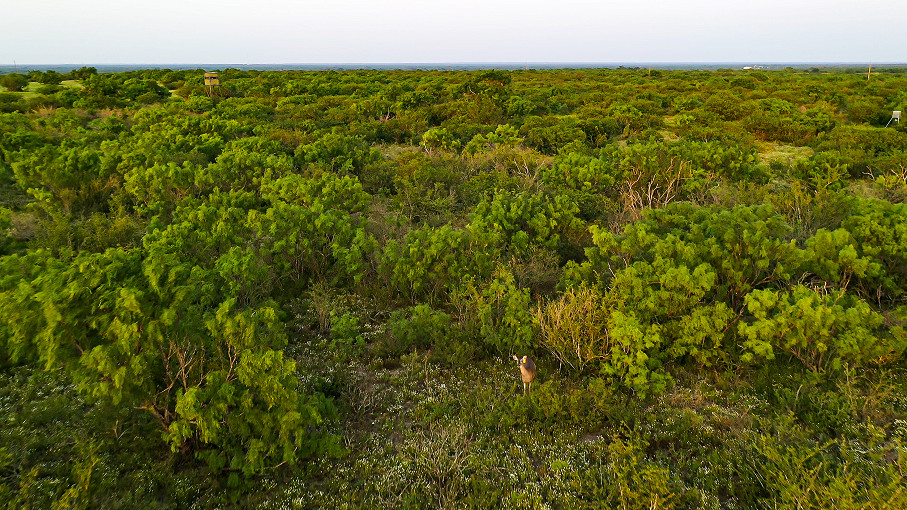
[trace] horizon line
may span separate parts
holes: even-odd
[[[545,61],[497,60],[465,61],[353,61],[341,62],[335,61],[301,62],[220,62],[211,61],[161,62],[60,62],[53,63],[45,62],[14,62],[10,64],[0,64],[4,67],[8,66],[31,66],[46,65],[50,66],[73,65],[137,66],[146,65],[158,66],[163,65],[196,65],[200,64],[215,65],[240,65],[244,66],[263,65],[267,66],[282,65],[439,65],[482,65],[495,64],[524,65],[529,64],[560,65],[577,64],[588,65],[633,64],[706,64],[710,65],[729,64],[748,64],[753,63],[771,65],[781,65],[785,64],[806,65],[814,64],[823,65],[907,65],[907,61],[825,61],[797,60],[785,61],[751,60],[651,60],[578,61],[560,60]]]

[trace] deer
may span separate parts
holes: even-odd
[[[523,384],[523,392],[525,396],[531,393],[531,385],[537,373],[537,369],[533,360],[527,356],[520,358],[513,354],[513,360],[517,361],[521,373],[521,377]]]

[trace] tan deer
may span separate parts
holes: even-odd
[[[513,354],[513,359],[517,362],[520,369],[523,386],[524,395],[531,393],[531,385],[536,375],[537,371],[536,366],[533,360],[527,356],[520,358]]]

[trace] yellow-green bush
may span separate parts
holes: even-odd
[[[551,352],[558,361],[576,371],[581,372],[593,362],[606,356],[609,351],[610,343],[606,326],[609,315],[602,297],[596,289],[583,284],[578,287],[571,287],[559,298],[538,306],[535,311],[535,317],[540,330],[539,343]]]

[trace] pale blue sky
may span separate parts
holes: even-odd
[[[139,64],[184,63],[388,63],[427,62],[907,62],[907,0],[763,0],[607,1],[461,0],[454,1],[362,0],[311,1],[307,0],[145,0],[0,0],[0,64],[111,63]]]

